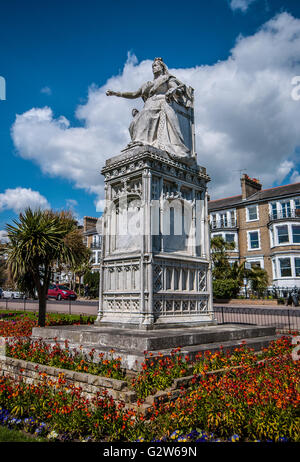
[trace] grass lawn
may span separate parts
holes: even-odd
[[[35,437],[31,435],[27,434],[22,431],[16,430],[12,430],[5,427],[0,426],[0,442],[43,442],[48,441],[47,439],[39,437]]]

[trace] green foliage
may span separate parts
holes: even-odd
[[[39,326],[45,326],[46,298],[51,276],[51,272],[54,268],[65,264],[74,266],[80,263],[85,256],[86,252],[86,248],[83,243],[83,237],[81,231],[77,228],[77,224],[75,220],[69,212],[55,212],[51,210],[41,211],[43,210],[32,211],[29,207],[24,213],[20,213],[19,220],[13,220],[14,225],[7,225],[6,230],[8,234],[9,241],[5,249],[7,256],[8,269],[14,281],[28,291],[31,292],[35,289],[37,290],[39,299]]]
[[[225,242],[223,238],[219,236],[211,239],[212,260],[213,266],[212,272],[213,278],[213,290],[214,298],[231,298],[236,297],[240,289],[244,285],[243,282],[244,278],[247,278],[251,285],[252,290],[261,296],[267,288],[268,284],[268,276],[266,271],[259,267],[254,267],[250,269],[245,269],[245,264],[236,262],[230,266],[228,253],[234,249],[234,244]]]
[[[49,441],[46,438],[36,437],[32,435],[28,435],[23,432],[24,431],[9,429],[4,427],[0,427],[0,442],[45,442]]]
[[[89,288],[89,296],[92,298],[97,298],[99,293],[99,272],[93,272],[95,273],[90,272],[86,272],[88,273],[85,273],[84,278],[83,277],[84,284],[88,284]]]
[[[234,279],[229,278],[227,279],[219,279],[213,280],[213,294],[214,298],[219,299],[228,299],[236,297],[239,291],[240,287],[239,283],[238,281]]]
[[[5,248],[3,244],[0,243],[0,286],[2,286],[4,285],[7,278],[6,265],[4,257]]]
[[[268,284],[268,275],[266,271],[263,269],[258,267],[252,269],[250,274],[249,277],[250,281],[251,279],[251,284],[252,290],[258,293],[258,295],[262,295],[267,288]]]
[[[212,273],[214,279],[226,279],[231,277],[231,268],[228,259],[228,251],[232,251],[235,247],[235,243],[229,243],[225,242],[223,238],[218,236],[211,239],[211,253],[213,266]]]

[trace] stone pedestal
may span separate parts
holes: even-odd
[[[191,159],[191,165],[173,159],[165,152],[150,146],[136,146],[107,161],[102,171],[105,178],[106,206],[102,221],[102,255],[100,275],[99,310],[96,325],[101,326],[132,328],[146,330],[150,329],[203,326],[215,323],[212,306],[212,298],[208,215],[207,210],[207,183],[210,179],[204,168],[197,165],[195,160]]]

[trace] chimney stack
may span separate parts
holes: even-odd
[[[242,199],[246,199],[251,196],[257,192],[261,190],[262,186],[258,179],[252,178],[250,178],[247,174],[243,174],[241,179]]]

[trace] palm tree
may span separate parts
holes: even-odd
[[[6,279],[7,274],[6,273],[6,265],[4,255],[5,251],[5,247],[4,244],[0,243],[0,283],[1,287],[2,285]]]
[[[75,220],[70,212],[55,212],[51,210],[44,211],[40,210],[32,211],[29,207],[24,213],[20,213],[19,220],[13,220],[15,226],[11,225],[6,225],[6,230],[8,234],[9,241],[6,247],[8,268],[12,276],[15,281],[23,281],[29,280],[33,281],[33,286],[37,290],[39,301],[39,310],[38,325],[43,327],[45,326],[47,293],[51,277],[51,272],[54,267],[62,264],[75,265],[79,264],[84,256],[86,247],[84,246],[82,233],[78,228]]]
[[[251,281],[251,287],[254,292],[257,292],[258,296],[260,296],[264,293],[267,288],[268,284],[268,276],[267,271],[259,267],[253,267],[251,271],[249,278]]]
[[[235,249],[235,242],[227,242],[220,236],[216,236],[211,239],[211,255],[213,266],[212,272],[215,279],[225,279],[231,276],[231,269],[228,256],[228,251],[231,251]]]

